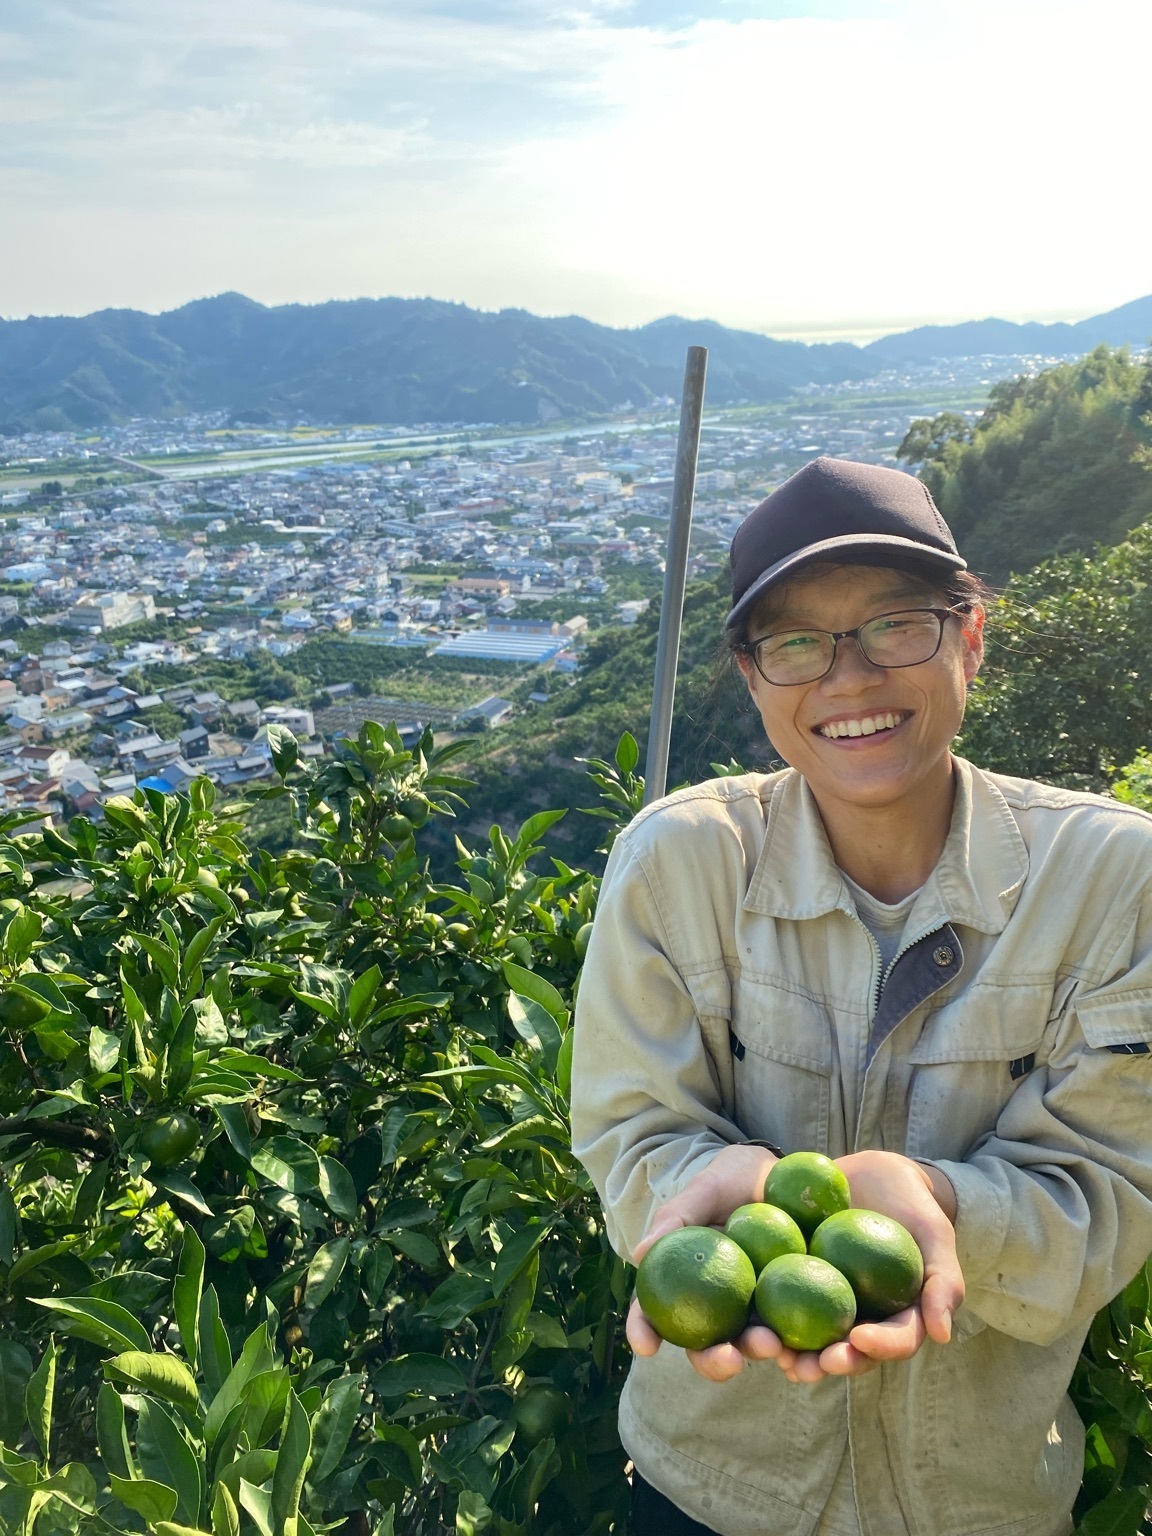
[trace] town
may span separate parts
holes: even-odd
[[[448,732],[485,731],[543,700],[578,669],[587,638],[608,625],[632,623],[661,588],[676,439],[673,401],[566,431],[524,432],[433,424],[416,431],[228,421],[225,415],[125,425],[88,434],[46,430],[0,439],[0,800],[14,830],[56,823],[77,812],[99,818],[104,800],[137,787],[175,793],[202,773],[236,794],[272,775],[268,727],[285,725],[314,756],[366,718],[393,718],[413,737],[426,723]],[[707,416],[698,471],[690,575],[719,566],[739,521],[764,492],[818,452],[890,462],[912,419],[949,407],[974,416],[1006,359],[951,361],[851,386],[813,388],[781,406],[730,409]],[[1010,359],[1018,371],[1044,359]]]

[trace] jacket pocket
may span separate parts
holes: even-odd
[[[828,1150],[833,1060],[833,1022],[825,1007],[802,993],[767,981],[741,976],[734,986],[729,1043],[733,1059],[735,1119],[748,1137],[770,1141],[786,1152],[801,1150]]]
[[[978,986],[929,1015],[908,1058],[910,1070],[907,1151],[911,1156],[962,1160],[977,1141],[993,1130],[1007,1102],[1045,1062],[1048,1029],[1054,1006],[1052,987],[1004,987]]]

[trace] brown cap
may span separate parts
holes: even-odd
[[[967,569],[950,531],[923,482],[904,472],[877,465],[820,457],[804,467],[775,490],[749,514],[736,533],[731,546],[732,607],[726,623],[729,628],[743,622],[766,589],[810,563],[934,566],[945,572]]]

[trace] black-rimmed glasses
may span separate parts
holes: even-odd
[[[945,621],[966,609],[916,608],[882,614],[853,629],[837,633],[813,629],[784,631],[747,642],[742,648],[767,683],[782,686],[816,682],[830,671],[835,663],[837,643],[843,639],[854,639],[866,660],[882,668],[910,667],[932,659],[940,649]]]

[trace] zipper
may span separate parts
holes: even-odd
[[[872,989],[869,1025],[873,1022],[879,1009],[883,989],[899,961],[926,938],[944,926],[941,922],[918,933],[901,946],[886,969],[880,973],[881,952],[874,936],[855,910],[841,907],[840,910],[845,911],[863,930],[873,950],[873,970],[875,981]]]

